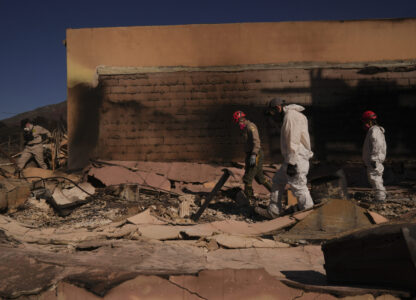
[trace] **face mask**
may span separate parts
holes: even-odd
[[[240,130],[244,130],[246,128],[246,124],[242,123],[239,123],[239,126]]]
[[[363,129],[367,131],[370,129],[371,125],[370,123],[363,123]]]

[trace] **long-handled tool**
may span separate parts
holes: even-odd
[[[217,193],[220,190],[227,180],[232,173],[230,170],[226,169],[222,169],[223,173],[224,172],[222,176],[219,180],[202,205],[195,215],[192,216],[192,220],[197,221],[208,206],[210,202]]]

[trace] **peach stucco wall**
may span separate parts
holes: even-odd
[[[69,87],[80,82],[93,82],[95,70],[97,65],[146,67],[153,66],[222,66],[248,64],[276,64],[292,62],[330,62],[339,63],[373,61],[416,59],[416,19],[398,20],[335,21],[221,24],[203,25],[157,26],[105,28],[67,29],[67,48],[68,82]]]
[[[103,28],[68,29],[66,38],[67,52],[68,116],[70,158],[91,152],[96,144],[99,130],[99,114],[98,107],[103,96],[102,91],[96,87],[98,66],[127,67],[171,67],[175,66],[194,67],[288,64],[292,63],[333,64],[355,63],[412,60],[416,59],[416,19],[390,20],[334,21],[224,24]],[[75,144],[78,152],[71,155],[71,148]]]

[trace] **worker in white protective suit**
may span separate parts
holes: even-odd
[[[276,173],[273,178],[270,199],[270,203],[267,209],[256,207],[255,211],[262,216],[270,219],[278,217],[283,213],[282,198],[286,184],[289,184],[292,192],[298,200],[298,209],[303,210],[311,208],[314,204],[307,186],[307,176],[309,169],[309,161],[313,154],[311,149],[307,118],[301,113],[305,108],[296,104],[285,105],[284,100],[278,99],[272,99],[269,104],[270,113],[278,118],[283,119],[280,138],[281,152],[284,159],[280,169]]]
[[[364,128],[367,132],[363,147],[363,160],[367,170],[367,174],[369,182],[375,192],[375,201],[380,202],[384,202],[386,198],[386,190],[383,184],[383,174],[384,168],[383,163],[386,156],[386,144],[384,132],[385,132],[384,128],[377,124],[377,115],[372,111],[365,111],[362,116],[362,120]]]

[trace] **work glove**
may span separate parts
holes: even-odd
[[[286,173],[287,173],[288,176],[292,177],[296,175],[297,173],[297,169],[296,165],[288,164]]]
[[[370,165],[373,169],[376,169],[377,166],[376,161],[372,161],[371,160]]]
[[[256,154],[252,154],[250,157],[249,161],[249,165],[252,167],[256,165]]]

